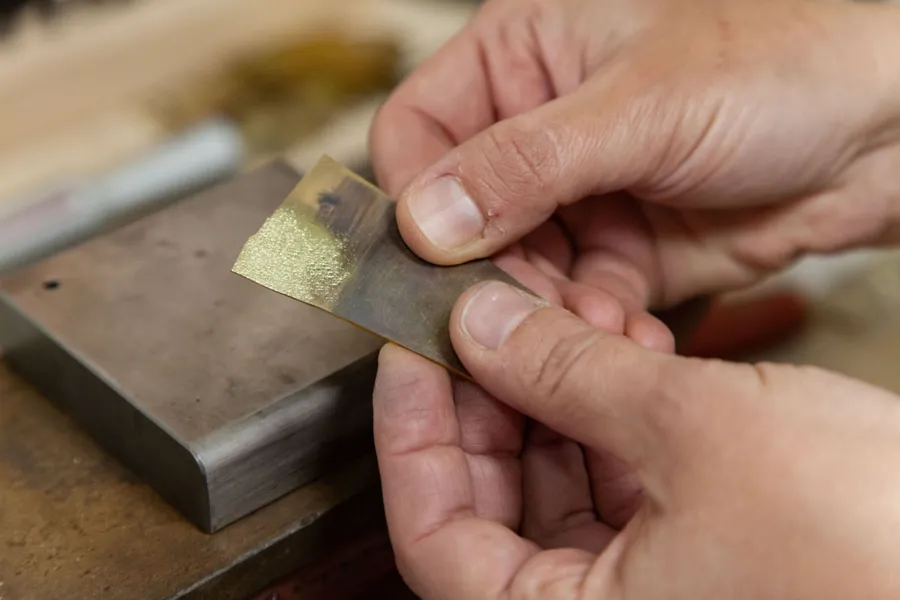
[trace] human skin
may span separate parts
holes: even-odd
[[[423,258],[444,265],[489,255],[555,307],[494,283],[469,291],[457,304],[450,327],[455,349],[477,383],[453,381],[442,369],[391,345],[382,352],[375,398],[375,436],[389,526],[401,573],[425,600],[552,598],[653,599],[879,599],[900,597],[900,486],[892,468],[900,457],[900,402],[888,392],[821,370],[783,365],[741,365],[672,356],[669,332],[646,312],[698,295],[747,286],[802,254],[897,242],[900,199],[900,19],[897,8],[831,1],[745,0],[491,0],[465,30],[407,80],[381,111],[371,131],[373,159],[381,185],[398,198],[397,219],[406,243]]]
[[[619,600],[799,600],[894,599],[900,597],[900,481],[895,473],[900,456],[900,398],[867,384],[816,369],[776,365],[743,365],[687,358],[644,348],[624,336],[604,333],[562,308],[541,306],[504,284],[491,283],[466,293],[457,306],[450,326],[456,350],[480,386],[451,379],[445,371],[422,358],[390,345],[382,351],[374,400],[376,444],[387,519],[399,569],[410,586],[423,600]],[[644,494],[629,515],[616,505],[620,481],[584,458],[590,454],[616,456],[637,479]]]
[[[624,329],[634,339],[663,350],[672,346],[667,330],[645,313],[697,295],[747,286],[806,252],[824,252],[897,241],[900,198],[900,49],[897,7],[836,1],[777,0],[491,0],[465,29],[407,79],[379,112],[371,133],[371,149],[378,180],[396,198],[399,229],[413,251],[437,264],[453,264],[503,251],[495,260],[535,289],[604,329]]]

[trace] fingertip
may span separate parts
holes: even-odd
[[[625,327],[625,311],[621,303],[612,295],[592,287],[573,282],[564,286],[563,295],[565,307],[583,319],[591,325],[608,333],[617,334],[623,334]]]
[[[455,148],[421,174],[404,190],[397,207],[397,219],[401,234],[411,249],[422,258],[439,265],[452,265],[490,256],[539,227],[552,215],[557,206],[555,200],[538,192],[537,188],[552,188],[526,167],[496,150],[496,140],[492,132],[499,127],[517,140],[521,132],[513,125],[495,125]],[[542,136],[525,133],[535,145]],[[523,181],[535,180],[535,186],[523,185]],[[495,192],[499,189],[505,191],[501,196]]]
[[[415,364],[420,357],[414,353],[400,346],[390,343],[386,343],[381,348],[378,355],[378,360],[379,372],[382,370],[390,370],[408,368],[406,367],[414,368],[418,365]]]
[[[510,253],[498,256],[493,259],[495,265],[540,297],[555,305],[563,305],[563,299],[554,281],[520,255]]]
[[[379,353],[379,366],[373,394],[374,429],[376,452],[382,457],[406,452],[435,443],[445,443],[455,440],[456,433],[451,381],[448,373],[441,367],[409,351],[392,344],[386,344]]]
[[[675,341],[674,336],[667,326],[654,316],[648,313],[638,313],[630,316],[626,319],[625,330],[625,335],[641,346],[648,349],[670,354],[675,352]]]
[[[450,332],[453,345],[464,364],[467,359],[484,353],[498,350],[529,315],[538,310],[550,306],[546,300],[505,282],[491,280],[475,285],[462,295],[451,313]]]
[[[422,258],[432,263],[446,266],[457,264],[492,254],[484,249],[483,238],[486,222],[481,209],[465,190],[461,181],[455,176],[449,173],[446,159],[433,166],[425,173],[415,179],[404,191],[398,201],[397,209],[397,221],[400,232],[410,249]]]
[[[412,252],[420,258],[430,263],[441,266],[451,266],[455,264],[451,256],[447,256],[447,253],[431,244],[410,213],[407,193],[403,192],[397,200],[396,209],[396,219],[398,230],[404,242]]]
[[[378,360],[379,367],[388,365],[393,360],[401,354],[403,350],[402,348],[391,343],[386,343],[379,349]]]
[[[373,395],[376,406],[383,405],[389,409],[401,403],[410,404],[421,401],[418,397],[439,391],[449,385],[449,376],[445,370],[438,365],[406,349],[394,344],[388,343],[383,346],[378,355],[378,368]],[[412,399],[407,401],[407,396]]]
[[[450,331],[451,337],[464,335],[463,331],[462,322],[463,314],[468,304],[483,288],[492,282],[487,281],[483,281],[473,285],[464,291],[455,302],[451,310],[450,319]]]

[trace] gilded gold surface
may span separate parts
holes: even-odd
[[[298,206],[285,202],[247,242],[233,267],[234,272],[292,298],[321,307],[325,307],[334,303],[342,286],[350,276],[343,240],[333,235],[323,226],[317,223]]]
[[[423,261],[408,249],[397,230],[393,201],[377,188],[328,157],[324,157],[306,174],[277,211],[247,243],[232,271],[265,287],[326,310],[336,316],[433,361],[462,376],[468,376],[453,349],[449,334],[449,319],[454,303],[467,288],[486,279],[499,280],[522,287],[487,259],[452,267],[439,267]]]

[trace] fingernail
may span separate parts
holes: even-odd
[[[476,344],[489,349],[498,349],[527,316],[542,306],[538,299],[517,290],[505,283],[491,282],[486,284],[471,297],[463,309],[461,322],[464,331]]]
[[[422,233],[434,247],[444,249],[454,249],[465,245],[477,238],[481,233],[485,225],[480,209],[467,194],[458,180],[451,176],[443,176],[423,188],[414,192],[407,201],[410,215]]]

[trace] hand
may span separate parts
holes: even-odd
[[[497,260],[545,297],[552,297],[590,322],[611,331],[622,330],[656,348],[670,345],[658,326],[642,315],[646,307],[664,308],[693,296],[747,285],[805,252],[830,252],[857,245],[897,241],[900,228],[900,65],[900,9],[892,6],[816,0],[491,0],[449,44],[412,74],[380,111],[371,131],[371,149],[379,182],[398,198],[398,224],[405,240],[423,259],[449,265],[511,249]]]
[[[375,437],[389,528],[402,575],[422,600],[626,599],[631,600],[799,600],[894,599],[900,597],[900,479],[900,399],[882,390],[817,369],[767,365],[751,366],[679,357],[642,348],[625,337],[603,333],[563,309],[540,307],[531,298],[500,283],[487,283],[468,292],[457,305],[450,324],[455,349],[482,389],[470,383],[452,382],[441,368],[391,345],[383,350],[375,397]],[[590,459],[600,449],[611,452],[639,476],[644,495],[632,517],[619,522],[616,475]],[[519,412],[544,425],[524,425]],[[583,444],[564,441],[551,430]]]

